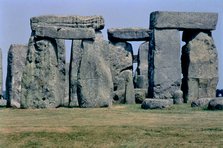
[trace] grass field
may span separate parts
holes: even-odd
[[[177,105],[169,109],[159,110],[144,110],[140,109],[140,105],[119,105],[109,108],[91,109],[69,108],[48,109],[36,110],[8,109],[4,108],[0,108],[0,147],[4,148],[25,147],[79,147],[128,147],[132,148],[139,147],[207,147],[223,147],[223,111],[209,111],[201,109],[194,109],[187,105]]]

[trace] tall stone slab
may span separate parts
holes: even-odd
[[[216,28],[218,18],[218,14],[216,13],[211,13],[191,12],[177,12],[159,11],[155,11],[150,14],[150,29],[177,29],[181,30],[190,29],[211,30],[215,30]]]
[[[186,70],[184,74],[183,72],[184,78],[184,79],[188,80],[186,84],[188,88],[188,91],[184,91],[184,93],[187,93],[188,101],[192,101],[201,98],[210,98],[215,97],[215,94],[218,81],[218,65],[217,50],[210,32],[208,31],[204,32],[196,31],[185,31],[183,35],[191,37],[184,40],[188,40],[186,45],[185,46],[184,50],[186,50],[189,55],[188,61],[186,61],[188,64],[187,72]],[[185,53],[185,51],[182,55],[182,57]]]
[[[72,41],[71,56],[70,62],[69,79],[69,105],[70,107],[77,106],[78,106],[78,102],[77,87],[78,71],[78,70],[80,67],[83,52],[82,41],[83,40],[74,40]]]
[[[95,41],[85,40],[83,42],[83,50],[81,59],[80,64],[77,75],[77,91],[79,106],[82,107],[106,107],[111,106],[112,102],[112,96],[113,88],[112,77],[109,64],[109,61],[107,61],[104,55],[106,49],[107,51],[108,47],[108,46],[107,42],[100,39],[100,34],[98,34]]]
[[[148,41],[143,43],[142,43],[139,48],[138,53],[138,59],[137,76],[137,80],[136,78],[137,82],[136,81],[138,88],[141,88],[148,89],[149,79],[148,80],[148,75],[149,59],[149,43]]]
[[[2,93],[3,89],[2,91],[3,81],[3,77],[2,64],[2,50],[0,47],[0,99],[3,98],[3,91]]]
[[[61,68],[59,68],[58,63],[60,63],[59,56],[58,52],[59,48],[55,39],[43,38],[38,38],[31,36],[28,47],[28,51],[26,65],[23,72],[21,85],[22,89],[21,98],[21,108],[53,108],[58,107],[62,104],[62,100],[64,96],[64,86],[62,89],[60,83],[64,81],[65,84],[65,78],[61,81]],[[65,67],[64,70],[65,73]]]
[[[180,55],[180,34],[178,30],[171,29],[169,30],[153,30],[152,37],[150,42],[149,61],[149,88],[148,92],[149,97],[153,98],[158,98],[163,99],[172,98],[174,94],[175,91],[180,89],[181,79]]]
[[[6,92],[7,106],[9,107],[20,108],[21,92],[21,82],[23,71],[25,67],[26,58],[28,49],[28,46],[24,45],[20,45],[15,44],[11,45],[9,50],[8,53],[8,64],[7,69],[6,88]]]

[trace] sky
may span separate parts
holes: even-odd
[[[169,11],[192,12],[217,12],[219,16],[218,17],[218,22],[217,27],[215,31],[213,31],[213,36],[215,43],[217,47],[219,60],[219,81],[218,88],[223,89],[223,44],[222,40],[223,36],[223,0],[0,0],[0,48],[2,49],[3,59],[3,80],[7,79],[6,78],[7,60],[7,53],[9,48],[11,44],[27,44],[31,33],[30,24],[30,18],[34,16],[45,15],[81,15],[85,16],[94,15],[102,15],[105,20],[105,27],[102,31],[105,39],[107,39],[107,28],[128,27],[140,27],[149,28],[149,16],[151,12],[156,11]],[[134,52],[136,53],[139,45],[142,42],[133,43]],[[67,42],[68,47],[71,42]],[[66,54],[69,55],[69,50]],[[67,60],[69,57],[67,55]]]

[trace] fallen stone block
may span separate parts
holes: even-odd
[[[52,16],[48,15],[50,16],[44,16],[32,17],[30,20],[31,28],[32,30],[36,30],[36,28],[43,26],[56,26],[62,28],[66,27],[67,28],[91,28],[95,30],[101,30],[103,29],[105,24],[104,23],[104,18],[101,16]]]
[[[191,103],[191,107],[203,107],[208,106],[209,102],[214,98],[199,98],[201,99],[193,100]]]
[[[171,12],[159,11],[155,11],[150,14],[150,29],[155,29],[153,28],[160,29],[178,29],[182,30],[187,29],[194,29],[211,30],[215,30],[218,18],[218,14],[216,13],[210,13],[190,12]]]
[[[146,98],[146,95],[147,89],[135,89],[135,101],[137,104],[141,104]]]
[[[0,107],[6,107],[7,101],[8,100],[0,99]]]
[[[169,107],[173,105],[173,100],[171,99],[145,99],[141,105],[141,108],[144,109],[161,109]]]
[[[220,98],[216,98],[210,101],[208,105],[208,109],[211,110],[223,110],[223,98],[222,97]]]
[[[150,33],[149,29],[145,28],[110,28],[112,29],[108,29],[108,39],[111,41],[119,41],[117,42],[124,41],[144,41],[149,40],[149,33]]]

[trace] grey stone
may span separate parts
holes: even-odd
[[[69,86],[70,92],[69,90],[70,96],[69,94],[70,100],[70,107],[78,106],[77,89],[77,80],[78,70],[80,66],[83,52],[82,41],[80,40],[73,40],[72,43],[70,65],[70,76],[69,80],[70,82]]]
[[[65,83],[65,75],[62,80],[60,68],[58,65],[59,61],[59,48],[57,44],[56,40],[51,39],[51,40],[47,39],[35,38],[31,36],[28,47],[28,51],[26,65],[23,72],[21,85],[22,89],[21,96],[21,108],[53,108],[58,107],[62,104],[62,100],[64,96],[65,91],[63,85],[60,85],[60,83]],[[65,67],[63,72],[65,73]]]
[[[96,30],[101,30],[103,29],[105,24],[104,23],[104,18],[101,16],[40,16],[36,17],[32,17],[30,20],[30,22],[32,30],[36,30],[37,27],[46,26],[57,26],[61,28],[92,28]]]
[[[4,99],[0,99],[0,107],[6,107],[7,103],[7,100]]]
[[[207,107],[209,103],[213,98],[199,98],[201,99],[193,100],[191,103],[191,107]]]
[[[79,69],[78,70],[78,76],[77,74],[78,79],[77,84],[78,100],[80,107],[106,107],[111,106],[112,100],[112,94],[113,88],[112,77],[110,69],[108,62],[104,57],[104,52],[103,51],[106,44],[103,40],[97,40],[97,36],[95,41],[89,41],[87,40],[83,41],[83,52]]]
[[[112,29],[108,29],[108,38],[109,40],[114,42],[115,41],[119,42],[122,41],[144,41],[149,40],[149,31],[150,33],[149,29],[145,28],[110,28]]]
[[[140,88],[144,88],[148,89],[149,80],[148,77],[149,57],[149,42],[145,42],[141,44],[138,51],[138,65],[137,70],[138,76],[136,77],[140,77],[139,75],[143,76],[143,81],[143,86],[139,87]],[[139,83],[141,82],[136,82]],[[142,81],[141,79],[138,80],[141,80]]]
[[[0,47],[0,98],[4,97],[3,96],[3,92],[2,88],[3,84],[3,76],[2,63],[2,50]]]
[[[147,84],[148,84],[146,80],[146,76],[145,75],[137,75],[135,77],[136,80],[135,80],[136,82],[135,82],[136,83],[135,86],[136,88],[146,88],[145,82]],[[148,79],[148,78],[147,79]],[[148,85],[147,85],[148,86]],[[147,88],[148,88],[148,87]]]
[[[176,90],[173,95],[173,98],[174,104],[182,104],[183,102],[183,92],[180,90]]]
[[[141,104],[146,98],[147,89],[135,89],[135,101],[137,104]]]
[[[173,95],[175,91],[180,89],[181,79],[181,75],[180,58],[179,60],[180,54],[180,36],[179,31],[175,30],[153,30],[153,35],[150,42],[149,69],[149,84],[148,97],[153,98],[164,99],[173,98]]]
[[[167,108],[173,105],[173,100],[171,99],[145,99],[141,105],[141,108],[144,109],[160,109]]]
[[[218,14],[216,13],[210,13],[190,12],[175,12],[155,11],[150,14],[150,29],[155,29],[153,28],[160,29],[178,29],[182,30],[187,29],[196,29],[211,30],[215,30],[218,18]]]
[[[70,85],[69,82],[70,76],[69,71],[70,67],[70,63],[66,63],[66,72],[65,79],[65,83],[63,83],[65,92],[64,91],[64,95],[61,106],[68,107],[70,107],[70,103],[69,90],[70,90],[69,85]],[[77,104],[74,105],[77,106],[78,106],[78,102]]]
[[[133,82],[132,71],[130,70],[126,70],[122,72],[121,72],[118,78],[117,88],[115,89],[118,89],[114,91],[114,97],[113,95],[114,101],[114,103],[124,103],[131,104],[135,103],[135,96]]]
[[[208,109],[211,110],[223,110],[223,98],[221,97],[222,98],[218,97],[220,98],[216,98],[210,101],[208,105]]]
[[[187,96],[189,101],[195,100],[201,98],[211,98],[215,97],[215,94],[218,81],[218,64],[217,51],[210,33],[200,32],[193,32],[192,36],[192,40],[188,41],[184,49],[187,53],[182,53],[182,56],[188,54],[188,59],[184,61],[181,63],[185,64],[189,62],[188,67],[184,67],[185,71],[183,71],[183,73],[185,81],[186,82],[181,85],[186,88],[184,89],[189,89],[184,92],[189,94]]]
[[[61,39],[73,39],[77,40],[84,39],[91,39],[95,38],[95,30],[91,28],[67,28],[63,27],[63,28],[56,26],[42,26],[40,27],[36,27],[34,31],[34,35],[42,37],[58,38]]]
[[[14,44],[12,45],[11,45],[9,50],[8,53],[8,65],[7,69],[6,88],[6,92],[7,106],[11,107],[20,108],[20,104],[21,86],[21,82],[23,71],[25,67],[26,58],[28,49],[28,46],[24,45],[20,45]]]

